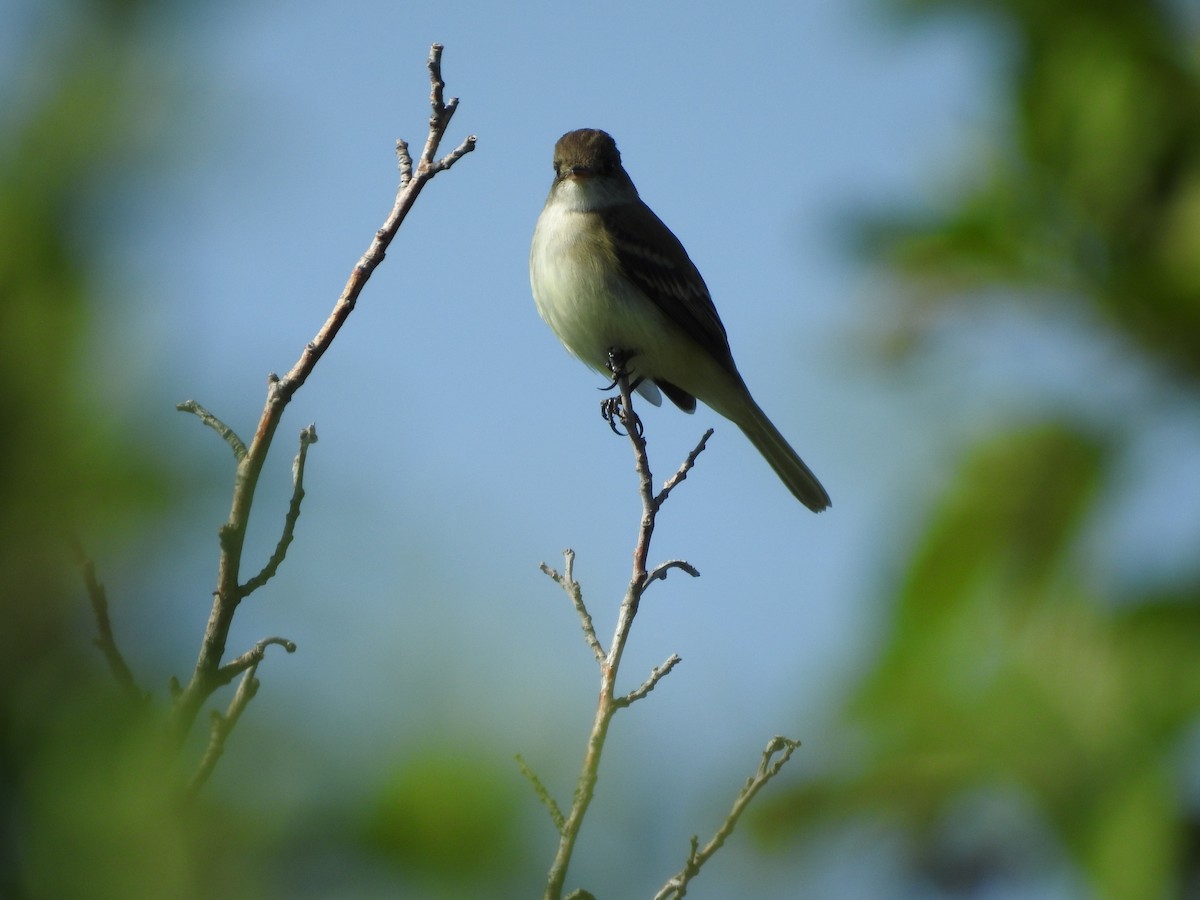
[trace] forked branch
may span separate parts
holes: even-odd
[[[225,714],[213,710],[209,743],[198,767],[189,784],[189,790],[194,793],[207,781],[223,753],[229,736],[251,699],[256,695],[260,684],[256,676],[258,666],[264,657],[267,647],[271,645],[282,645],[289,654],[295,652],[297,646],[292,642],[280,637],[271,637],[258,642],[253,649],[219,671],[225,684],[241,673],[242,678]]]
[[[452,151],[438,158],[439,147],[459,101],[443,99],[444,83],[441,73],[442,45],[433,44],[427,64],[431,88],[429,130],[418,165],[414,168],[404,141],[396,143],[400,182],[391,210],[354,267],[327,320],[284,376],[269,375],[266,400],[251,441],[247,444],[213,414],[191,400],[178,408],[196,414],[205,424],[217,431],[233,450],[237,463],[229,517],[219,530],[220,554],[213,604],[192,676],[176,696],[172,714],[172,744],[180,749],[207,697],[228,680],[229,668],[221,664],[234,614],[242,599],[274,575],[293,536],[303,492],[302,471],[308,445],[315,441],[315,431],[307,432],[297,460],[292,501],[281,538],[270,560],[249,581],[241,582],[242,557],[252,504],[263,465],[285,408],[327,350],[349,316],[372,273],[381,264],[389,246],[426,183],[475,148],[475,136],[468,137]],[[221,719],[220,729],[229,730],[253,693],[256,662],[245,671],[235,702]]]
[[[616,694],[616,682],[624,650],[643,595],[653,581],[664,577],[673,567],[697,575],[696,570],[684,561],[676,560],[660,565],[651,573],[647,572],[646,561],[657,515],[672,488],[681,482],[695,462],[711,432],[707,433],[679,470],[657,496],[654,491],[642,425],[633,408],[629,381],[619,366],[614,366],[615,381],[620,391],[620,403],[610,402],[605,406],[607,418],[614,431],[617,418],[632,444],[642,506],[631,577],[619,609],[614,634],[606,653],[597,636],[580,589],[573,576],[574,552],[566,551],[566,575],[561,575],[543,564],[543,570],[558,582],[571,599],[581,621],[585,637],[599,665],[601,682],[598,701],[569,812],[564,817],[537,779],[529,773],[542,801],[550,810],[559,834],[558,847],[547,878],[544,900],[561,900],[569,863],[582,823],[593,797],[609,726],[616,712],[645,697],[681,660],[674,654],[662,665],[654,668],[649,676],[639,687],[622,695]],[[576,891],[570,896],[586,896],[586,892]]]
[[[782,736],[776,736],[768,744],[762,754],[755,774],[749,778],[736,798],[728,815],[720,827],[703,849],[699,848],[698,836],[691,837],[689,855],[684,867],[665,884],[655,896],[654,900],[676,900],[685,896],[688,884],[699,873],[701,868],[720,848],[733,831],[740,817],[753,798],[787,763],[796,749],[800,746],[799,742]]]

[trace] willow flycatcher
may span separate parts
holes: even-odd
[[[697,398],[740,427],[793,494],[814,513],[830,507],[830,498],[820,483],[755,402],[736,368],[724,329],[704,281],[679,240],[640,198],[611,135],[597,129],[581,129],[564,134],[554,147],[554,182],[533,234],[530,261],[531,288],[540,314],[571,353],[603,374],[609,372],[611,353],[624,359],[624,372],[642,395],[655,405],[661,405],[660,391],[687,413],[695,410]]]

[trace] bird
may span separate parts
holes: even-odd
[[[702,276],[677,237],[643,201],[625,169],[615,139],[603,130],[588,128],[569,131],[556,142],[553,156],[554,180],[536,224],[530,250],[530,284],[539,314],[571,354],[601,373],[610,374],[613,354],[623,361],[623,371],[644,398],[660,406],[662,393],[687,414],[695,411],[697,399],[739,427],[795,497],[815,513],[830,507],[832,501],[821,483],[754,400],[734,362],[727,335]]]

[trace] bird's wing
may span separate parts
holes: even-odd
[[[670,321],[674,322],[735,377],[736,371],[725,330],[703,279],[680,242],[664,223],[642,202],[607,208],[601,212],[613,243],[613,250],[625,275],[653,301]]]

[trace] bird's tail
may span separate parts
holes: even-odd
[[[749,439],[796,498],[814,512],[820,512],[832,505],[829,495],[812,472],[754,401],[747,395],[747,402],[741,410],[742,414],[735,421]]]

